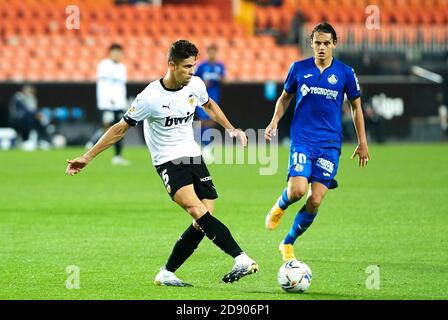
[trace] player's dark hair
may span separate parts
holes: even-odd
[[[121,50],[122,52],[123,48],[120,44],[116,43],[114,43],[109,47],[109,51],[116,50]]]
[[[174,42],[169,50],[168,57],[168,62],[172,61],[176,63],[176,64],[192,56],[197,57],[198,53],[198,50],[196,46],[192,43],[187,40],[179,40],[175,42]]]
[[[314,28],[311,33],[310,38],[312,41],[315,33],[330,33],[332,36],[333,42],[337,42],[337,35],[335,30],[330,24],[326,22],[323,22],[314,27]]]

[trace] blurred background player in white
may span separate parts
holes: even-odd
[[[223,82],[225,75],[225,67],[223,63],[217,60],[217,53],[218,49],[215,44],[212,44],[207,47],[207,59],[199,64],[196,72],[196,76],[200,77],[205,83],[209,97],[215,101],[219,106],[220,104],[221,83]],[[202,136],[205,131],[215,126],[215,122],[210,117],[201,107],[196,107],[196,113],[197,117],[201,122],[201,142],[203,157],[206,162],[213,162],[213,155],[209,146],[212,141],[203,139]]]
[[[106,131],[114,124],[119,122],[124,113],[127,108],[126,88],[127,76],[127,70],[125,65],[121,62],[123,57],[123,47],[119,44],[115,43],[110,46],[108,58],[102,60],[99,64],[97,70],[97,84],[96,88],[97,100],[97,106],[101,113],[103,130],[98,130],[86,145],[87,148],[91,148],[101,136]],[[122,157],[123,145],[123,141],[118,141],[114,146],[115,155],[112,160],[112,164],[117,165],[128,165],[130,162]]]

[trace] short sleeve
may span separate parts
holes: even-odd
[[[204,106],[209,101],[209,97],[208,95],[206,86],[204,82],[199,78],[198,79],[196,87],[196,88],[199,100],[199,104],[200,106]]]
[[[348,100],[352,101],[361,96],[360,88],[358,80],[353,68],[347,68],[346,73],[345,93],[346,93]]]
[[[131,106],[124,115],[123,118],[130,126],[136,126],[138,122],[143,120],[149,117],[151,112],[149,103],[148,103],[147,99],[146,99],[139,94],[135,99],[131,105]]]
[[[291,93],[296,93],[297,89],[297,82],[296,67],[296,63],[293,63],[290,68],[284,85],[284,90],[288,93],[293,94]]]

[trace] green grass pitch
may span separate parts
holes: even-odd
[[[233,284],[221,283],[222,276],[231,269],[234,261],[205,238],[194,255],[176,272],[181,279],[194,284],[193,288],[156,287],[151,283],[160,266],[164,264],[175,241],[192,220],[167,195],[145,148],[125,148],[125,156],[133,161],[130,167],[115,167],[110,165],[112,150],[105,151],[82,174],[72,177],[65,175],[65,160],[81,153],[81,148],[29,153],[14,151],[0,152],[0,299],[241,299],[266,300],[335,299],[448,299],[448,293],[448,148],[446,144],[370,146],[372,160],[366,169],[361,169],[350,158],[354,145],[344,145],[337,178],[341,187],[329,192],[312,227],[295,243],[296,255],[310,266],[313,272],[313,280],[310,290],[304,294],[283,293],[277,284],[276,273],[282,263],[277,248],[303,200],[289,208],[278,229],[270,232],[264,229],[265,215],[284,187],[288,148],[280,148],[278,172],[270,176],[259,176],[259,165],[209,165],[220,198],[216,202],[216,216],[226,224],[243,249],[259,263],[260,272]],[[65,282],[69,276],[66,269],[70,264],[79,267],[79,289],[67,289]],[[365,270],[372,265],[379,266],[379,289],[367,289],[368,275]]]

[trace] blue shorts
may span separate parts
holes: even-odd
[[[204,109],[200,107],[196,107],[196,114],[198,119],[203,120],[211,120],[210,116],[203,110]]]
[[[337,182],[333,179],[336,175],[338,167],[340,152],[339,148],[323,147],[316,147],[303,145],[301,146],[291,146],[290,152],[287,181],[291,177],[298,176],[302,176],[307,178],[309,182],[319,182],[323,184],[329,189],[333,189],[337,187]]]

